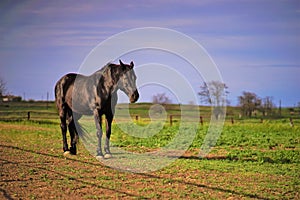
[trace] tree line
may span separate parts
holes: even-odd
[[[243,91],[242,95],[238,96],[238,107],[240,107],[241,114],[244,116],[250,117],[254,115],[258,112],[262,113],[263,116],[271,115],[275,114],[275,110],[276,106],[274,102],[274,98],[270,96],[263,97],[259,97],[258,95],[253,92]],[[228,87],[226,84],[219,81],[211,81],[209,82],[204,82],[200,87],[200,91],[197,93],[200,97],[202,103],[212,105],[214,106],[214,111],[213,111],[216,115],[220,114],[221,109],[220,108],[230,104],[229,100],[227,99],[228,93],[229,95]],[[157,94],[153,96],[152,102],[156,104],[167,104],[171,103],[171,101],[164,92],[161,94]],[[298,102],[299,113],[300,111],[300,102]],[[281,110],[281,105],[279,105],[279,115]]]
[[[267,96],[262,98],[260,97],[256,94],[252,92],[242,91],[242,95],[238,96],[238,106],[239,106],[241,110],[241,114],[245,116],[250,117],[257,112],[261,112],[263,116],[270,115],[272,115],[274,112],[275,105],[273,101],[273,97]],[[228,93],[229,95],[228,87],[226,84],[219,81],[212,81],[207,83],[205,81],[200,87],[200,91],[198,94],[205,100],[203,101],[211,104],[211,103],[215,102],[215,105],[220,106],[226,105],[230,103],[227,98]]]

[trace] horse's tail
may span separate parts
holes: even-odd
[[[77,121],[75,127],[76,125],[76,132],[78,136],[77,138],[76,136],[77,141],[75,142],[79,142],[79,138],[82,138],[80,139],[85,140],[85,136],[87,132],[87,130],[78,122]]]
[[[82,139],[84,143],[87,142],[88,142],[89,138],[89,134],[87,129],[83,127],[83,126],[79,121],[78,123],[78,119],[74,119],[75,126],[76,130],[76,132],[79,137],[75,137],[77,138],[77,142],[78,142],[80,137],[81,141]]]
[[[79,137],[76,137],[81,140],[87,150],[92,154],[97,152],[98,142],[97,137],[95,137],[95,132],[93,131],[89,131],[78,122],[76,124],[76,132],[77,132]]]

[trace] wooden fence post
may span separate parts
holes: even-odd
[[[292,117],[290,117],[290,124],[293,128],[294,126],[294,125]]]
[[[135,117],[136,122],[137,120],[138,122],[139,117],[137,114]]]
[[[27,120],[30,120],[30,111],[28,111],[27,114]]]
[[[171,114],[170,116],[170,126],[172,126],[172,120],[173,116]]]
[[[231,119],[231,123],[234,124],[234,120],[232,116]]]
[[[200,122],[202,126],[203,124],[203,118],[204,117],[200,116]]]

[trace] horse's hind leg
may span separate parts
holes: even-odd
[[[61,109],[60,110],[60,114],[59,112],[60,116],[61,123],[60,125],[62,133],[63,141],[63,151],[65,152],[69,151],[67,141],[67,135],[66,137],[67,130],[66,117],[66,113],[64,108],[63,108]]]
[[[77,134],[75,125],[73,117],[71,117],[73,116],[69,117],[68,122],[69,120],[68,126],[70,134],[71,139],[71,143],[70,152],[71,154],[75,155],[77,154],[77,150],[76,146],[78,139],[78,134]]]
[[[78,138],[78,134],[77,136],[75,125],[73,119],[72,121],[69,125],[69,129],[71,138],[71,145],[70,150],[71,154],[75,155],[77,154],[77,150],[76,146]]]

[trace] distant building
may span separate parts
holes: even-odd
[[[18,96],[10,95],[6,95],[8,96],[0,96],[0,102],[18,102],[22,101],[22,97]]]

